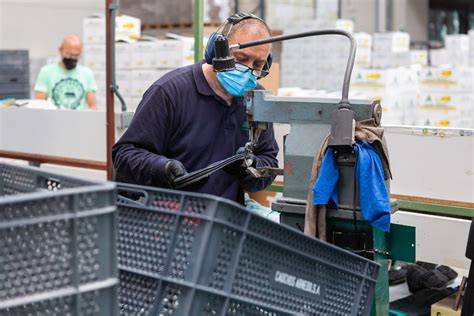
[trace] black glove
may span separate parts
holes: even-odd
[[[186,174],[187,172],[185,168],[181,162],[177,160],[170,160],[166,163],[165,168],[165,174],[168,181],[171,187],[174,187],[174,183],[175,179],[182,176]]]
[[[230,174],[240,178],[246,177],[248,174],[246,170],[248,166],[244,160],[239,160],[223,168],[223,170]],[[251,162],[249,166],[254,167],[256,167],[256,156],[252,153],[248,153],[246,159],[247,161],[251,160]],[[237,150],[236,154],[240,154],[245,153],[245,147],[241,147]]]

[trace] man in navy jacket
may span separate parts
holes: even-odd
[[[249,141],[243,92],[255,87],[258,72],[264,67],[271,49],[270,44],[232,51],[238,66],[233,72],[216,74],[213,70],[212,66],[203,61],[170,72],[158,80],[145,92],[129,128],[113,148],[113,161],[117,181],[167,188],[173,187],[173,181],[180,176],[203,168],[212,163],[232,156]],[[244,190],[250,192],[262,190],[273,182],[273,178],[256,179],[247,174],[243,165],[240,163],[213,174],[207,179],[189,188],[181,189],[211,194],[244,203]],[[265,22],[251,17],[233,25],[227,35],[231,44],[255,40],[271,36]],[[254,167],[278,167],[277,157],[278,147],[274,137],[273,125],[261,135],[258,145],[254,151]]]

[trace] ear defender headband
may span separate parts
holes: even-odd
[[[265,21],[258,17],[252,14],[248,13],[237,13],[227,18],[226,22],[215,32],[212,33],[208,41],[205,52],[205,59],[206,63],[212,65],[212,61],[215,56],[215,42],[218,36],[223,35],[228,35],[232,28],[232,26],[237,24],[244,20],[249,19],[256,19],[260,21],[266,25]],[[262,70],[268,73],[272,64],[273,58],[271,51],[267,58],[267,60]],[[222,32],[219,31],[222,30]]]

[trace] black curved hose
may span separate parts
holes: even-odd
[[[265,39],[231,45],[229,49],[240,49],[282,41],[300,38],[316,36],[327,35],[339,35],[344,36],[348,38],[350,42],[350,50],[345,72],[342,90],[342,95],[341,104],[348,104],[349,90],[351,76],[354,65],[357,45],[355,40],[351,34],[345,31],[341,30],[334,30],[326,30],[310,31],[301,33],[271,37]]]

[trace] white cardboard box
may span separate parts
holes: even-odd
[[[132,39],[136,39],[140,38],[141,34],[141,20],[138,18],[126,15],[121,15],[116,17],[116,38],[117,40],[129,38]]]
[[[366,90],[364,94],[365,98],[372,100],[379,100],[382,107],[382,125],[404,125],[406,124],[411,125],[415,123],[416,119],[413,111],[416,110],[417,100],[417,95],[415,91],[406,91],[397,93],[388,89],[375,89],[373,90]]]
[[[316,20],[312,20],[309,24],[310,26],[314,26],[314,29],[338,29],[346,31],[350,33],[354,33],[354,23],[352,20],[344,19],[318,19]]]
[[[389,52],[405,52],[409,51],[410,39],[410,35],[405,32],[389,32],[385,33],[374,33],[373,43],[374,51]]]
[[[183,46],[182,51],[183,56],[182,65],[183,66],[194,64],[194,37],[180,35],[172,33],[167,33],[166,36],[167,38],[176,40],[181,41]],[[208,41],[208,37],[204,37],[203,40],[203,56]]]
[[[372,35],[364,32],[356,32],[358,33],[354,33],[353,35],[357,43],[357,49],[372,49],[373,43],[373,39]]]
[[[106,37],[105,18],[103,14],[98,14],[96,15],[92,15],[84,18],[82,28],[82,35],[83,43],[86,44],[94,43],[98,44],[105,43]]]
[[[425,91],[418,93],[418,106],[425,107],[434,107],[441,108],[445,107],[446,109],[459,107],[464,104],[470,105],[474,107],[474,93],[457,93],[455,92],[451,93],[447,92]]]
[[[443,48],[444,49],[434,49],[430,50],[430,56],[431,66],[438,66],[445,65],[450,63],[448,52],[447,50]]]
[[[132,95],[132,88],[133,78],[130,70],[117,70],[116,73],[116,82],[119,88],[121,95]]]
[[[132,63],[134,52],[133,41],[125,41],[121,40],[117,42],[116,41],[115,54],[116,52],[116,57],[115,61],[116,65],[116,69],[131,69],[132,67]]]
[[[184,42],[180,40],[170,39],[152,39],[147,42],[143,41],[136,42],[133,46],[141,45],[141,51],[136,58],[134,55],[134,64],[137,68],[150,69],[142,64],[154,64],[153,68],[159,68],[170,69],[180,67],[184,65]],[[138,50],[133,51],[137,52]]]
[[[184,43],[180,40],[166,39],[158,40],[158,68],[174,68],[183,66],[184,47]]]
[[[139,69],[135,69],[131,71],[132,83],[132,88],[131,95],[136,96],[142,96],[145,91],[157,80],[169,71],[168,69],[155,69],[151,70]]]
[[[367,68],[371,66],[372,62],[372,53],[371,49],[367,49],[363,48],[359,49],[359,47],[356,52],[355,65],[357,67]]]
[[[399,68],[375,69],[354,69],[351,80],[351,89],[354,91],[362,91],[381,89],[395,90],[402,91],[400,90],[407,91],[416,90],[417,80],[417,70],[407,67],[397,67]]]
[[[439,67],[432,67],[422,68],[418,70],[419,89],[423,91],[440,91],[463,92],[463,91],[470,92],[474,91],[474,67],[459,67],[441,66]]]
[[[100,95],[105,97],[106,91],[106,75],[105,70],[94,70],[93,72],[97,87],[96,96]]]
[[[270,1],[267,1],[266,10],[267,14],[266,23],[273,29],[283,29],[286,24],[298,21],[302,19],[309,19],[313,18],[313,10],[314,0],[274,0]],[[280,17],[286,17],[283,19]]]
[[[445,42],[445,46],[447,51],[449,63],[454,66],[469,66],[469,60],[470,52],[469,54],[470,44],[470,39],[468,35],[464,34],[452,34],[450,35],[446,35]]]
[[[377,68],[399,67],[408,66],[411,64],[411,56],[410,52],[401,52],[379,51],[374,51],[372,57],[372,67]]]
[[[447,34],[445,38],[445,45],[446,49],[451,50],[456,50],[454,51],[460,50],[465,51],[469,50],[470,42],[469,36],[465,34]]]
[[[88,43],[84,45],[82,53],[83,64],[88,67],[94,70],[100,70],[104,71],[106,67],[106,48],[105,44],[92,44]]]
[[[416,125],[439,126],[444,127],[467,128],[474,128],[472,116],[473,113],[469,109],[466,105],[462,105],[459,107],[454,108],[438,107],[417,107],[417,121]]]
[[[428,64],[428,51],[426,50],[410,50],[410,52],[411,64],[418,65],[427,66]]]
[[[149,69],[158,67],[159,50],[159,46],[157,38],[146,37],[137,41],[132,44],[133,48],[131,67],[135,69]]]
[[[418,105],[417,110],[422,123],[425,121],[430,121],[432,125],[443,126],[447,126],[463,128],[474,128],[474,93],[468,93],[444,92],[446,93],[426,91],[418,93]]]
[[[354,30],[354,23],[352,20],[340,19],[298,19],[300,20],[289,21],[283,26],[283,30],[284,34],[288,34],[312,30],[333,29],[337,29],[344,30],[352,34]]]

